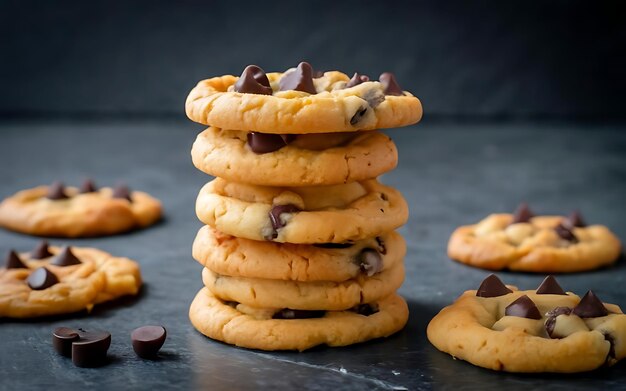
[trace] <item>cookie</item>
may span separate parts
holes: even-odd
[[[84,184],[82,189],[71,187],[65,187],[57,181],[52,186],[42,186],[21,191],[5,199],[0,205],[0,225],[8,229],[31,235],[59,237],[89,237],[110,235],[124,232],[132,229],[146,227],[153,224],[161,218],[161,206],[160,202],[144,192],[136,191],[131,192],[124,186],[114,188],[104,187],[97,190],[89,180]]]
[[[406,252],[406,246],[403,238],[397,232],[389,232],[375,238],[366,239],[353,243],[309,245],[283,244],[250,240],[223,234],[207,225],[199,230],[193,245],[193,257],[200,263],[218,274],[236,277],[248,277],[264,279],[302,281],[330,281],[339,282],[356,278],[361,275],[370,276],[386,271],[394,267],[402,261]]]
[[[211,226],[224,233],[246,239],[306,244],[321,243],[342,243],[374,237],[393,230],[404,224],[408,217],[408,207],[402,195],[395,189],[382,185],[376,179],[340,185],[309,187],[268,187],[230,182],[217,178],[201,188],[196,205],[196,212],[199,219],[204,223]]]
[[[198,135],[191,152],[194,165],[201,171],[230,181],[269,186],[299,186],[340,184],[374,178],[395,168],[397,163],[397,151],[393,142],[388,136],[376,131],[345,133],[333,133],[285,136],[242,131],[228,130],[210,127]]]
[[[400,88],[392,74],[386,73],[380,76],[380,81],[371,81],[356,74],[352,81],[348,75],[336,71],[314,74],[309,64],[301,63],[297,68],[281,73],[267,73],[255,66],[248,66],[240,77],[228,75],[200,81],[190,93],[185,104],[187,116],[196,122],[221,128],[277,134],[296,134],[342,132],[352,132],[358,130],[370,130],[405,126],[417,123],[422,117],[422,107],[418,98]]]
[[[552,277],[547,277],[537,290],[520,291],[513,287],[507,287],[494,275],[490,275],[477,290],[466,291],[452,305],[445,308],[432,319],[427,329],[428,339],[436,348],[457,358],[488,369],[512,372],[559,372],[566,373],[588,371],[607,365],[613,365],[626,355],[626,317],[617,305],[602,303],[591,290],[582,298],[570,292],[566,294]]]
[[[94,305],[123,296],[137,294],[141,285],[140,269],[137,263],[127,258],[115,257],[103,251],[94,248],[62,247],[49,246],[44,242],[31,252],[19,254],[12,252],[7,256],[4,267],[0,269],[0,317],[27,318],[70,313],[85,310],[90,311]]]
[[[265,279],[257,278],[234,277],[218,274],[205,267],[202,275],[205,286],[215,295],[225,300],[234,301],[253,307],[287,308],[302,310],[344,310],[362,304],[372,302],[395,292],[401,285],[404,279],[404,266],[401,262],[391,268],[371,276],[360,275],[353,279],[340,282],[320,281],[307,282]]]
[[[265,350],[296,350],[303,351],[318,345],[344,346],[362,342],[376,338],[387,337],[402,329],[408,320],[408,308],[406,303],[400,296],[393,294],[372,304],[373,310],[366,312],[356,310],[340,311],[327,311],[313,314],[307,313],[312,318],[302,318],[302,313],[292,311],[262,310],[254,310],[236,303],[228,303],[215,297],[207,288],[202,288],[196,296],[191,305],[189,313],[191,322],[198,331],[211,338],[241,347]],[[277,312],[284,316],[280,319],[276,319]]]
[[[511,214],[492,214],[477,224],[457,228],[451,236],[448,246],[448,254],[450,258],[477,267],[494,270],[505,269],[530,272],[574,272],[594,269],[614,263],[619,257],[621,250],[621,242],[606,226],[594,225],[572,224],[571,218],[559,216],[529,216],[521,221]]]

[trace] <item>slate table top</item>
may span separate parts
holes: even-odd
[[[622,239],[626,238],[626,126],[553,123],[425,124],[388,132],[399,146],[400,166],[381,180],[401,190],[410,204],[410,220],[400,231],[407,239],[406,280],[400,292],[409,302],[410,320],[405,329],[392,337],[343,348],[320,347],[304,353],[290,352],[275,353],[240,349],[207,339],[194,330],[187,318],[188,306],[201,284],[201,266],[191,259],[190,248],[199,224],[194,214],[195,196],[208,177],[193,168],[189,155],[190,146],[201,127],[182,120],[163,119],[146,121],[56,121],[3,122],[0,126],[0,194],[2,198],[18,190],[57,180],[76,185],[89,176],[102,186],[124,181],[131,187],[147,191],[162,200],[166,216],[163,222],[150,229],[112,237],[68,241],[75,245],[96,247],[140,261],[145,282],[141,296],[99,306],[91,313],[33,321],[0,320],[0,390],[48,389],[54,386],[70,389],[295,389],[535,389],[625,388],[626,376],[623,364],[596,372],[574,375],[525,375],[498,373],[478,368],[435,350],[426,339],[425,327],[433,315],[467,289],[475,289],[488,272],[449,261],[445,252],[448,236],[457,225],[472,223],[492,212],[513,210],[520,201],[527,201],[537,213],[566,213],[578,207],[588,221],[605,223]],[[60,325],[110,330],[113,338],[108,366],[83,370],[52,351],[49,333]],[[563,288],[581,294],[591,288],[605,301],[626,305],[625,262],[621,261],[615,266],[592,272],[558,276]],[[132,329],[147,324],[163,324],[169,332],[159,360],[147,361],[135,357],[128,338]],[[39,239],[0,230],[0,252],[31,249]],[[500,278],[525,290],[537,286],[543,277],[538,275],[502,272]],[[52,239],[55,244],[67,241]]]

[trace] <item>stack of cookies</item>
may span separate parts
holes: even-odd
[[[376,82],[359,73],[351,77],[338,71],[316,72],[305,62],[283,73],[266,73],[255,65],[248,66],[240,77],[227,75],[202,81],[191,91],[186,103],[187,114],[192,120],[210,126],[198,136],[192,150],[193,163],[199,170],[216,177],[201,189],[196,206],[197,217],[206,225],[198,233],[193,246],[193,257],[205,267],[202,274],[204,285],[191,304],[190,317],[194,327],[209,337],[239,346],[267,350],[304,350],[320,344],[343,346],[393,334],[404,327],[408,317],[407,303],[395,293],[404,280],[405,241],[395,230],[408,219],[408,206],[399,192],[378,182],[377,176],[396,168],[397,150],[391,139],[375,129],[410,125],[419,121],[422,113],[420,100],[400,88],[391,73],[383,73]]]

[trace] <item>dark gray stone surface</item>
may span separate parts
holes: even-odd
[[[167,214],[163,223],[144,231],[106,238],[69,241],[74,245],[93,246],[140,261],[146,284],[140,297],[96,307],[92,314],[34,321],[0,320],[0,390],[50,389],[65,386],[69,389],[295,389],[508,389],[579,389],[624,388],[626,377],[623,364],[607,370],[577,375],[517,375],[486,371],[438,352],[427,342],[424,329],[432,316],[466,289],[474,289],[488,273],[452,262],[445,255],[447,238],[456,225],[474,222],[493,211],[511,211],[521,199],[528,201],[536,212],[563,213],[579,207],[588,221],[606,223],[620,238],[626,238],[626,218],[623,207],[626,194],[626,134],[623,126],[603,126],[556,124],[480,124],[464,125],[426,124],[390,132],[400,148],[400,167],[382,179],[403,191],[412,209],[409,223],[401,229],[408,242],[406,282],[400,291],[408,300],[411,313],[408,327],[393,337],[344,348],[319,348],[303,353],[270,353],[240,349],[207,339],[194,330],[187,319],[188,305],[201,285],[200,266],[190,258],[191,243],[200,224],[194,216],[194,198],[207,177],[191,166],[188,149],[200,127],[183,121],[4,123],[0,126],[0,198],[18,190],[58,179],[77,184],[84,176],[92,176],[103,186],[123,180],[133,187],[148,191],[162,200]],[[110,364],[99,369],[81,369],[53,352],[50,340],[51,329],[60,325],[111,330]],[[626,305],[624,261],[617,266],[593,272],[558,277],[563,287],[581,294],[591,287],[605,301]],[[146,361],[136,358],[130,344],[130,330],[145,324],[163,324],[168,330],[168,337],[158,361]],[[0,230],[0,253],[12,248],[28,251],[38,239]],[[504,280],[525,289],[537,286],[543,277],[530,274],[499,273]]]

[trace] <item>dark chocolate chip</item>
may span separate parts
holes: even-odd
[[[305,92],[312,94],[317,94],[313,81],[313,71],[311,65],[306,62],[301,62],[295,70],[283,75],[279,82],[279,87],[280,91],[295,90]]]
[[[379,310],[378,305],[375,303],[372,303],[368,304],[358,304],[350,310],[364,316],[369,316],[378,312]]]
[[[511,224],[521,223],[525,223],[529,222],[532,217],[535,217],[529,208],[527,203],[521,203],[517,208],[514,213],[513,218]]]
[[[356,125],[363,117],[366,113],[368,108],[366,107],[360,107],[352,117],[350,121],[351,126],[352,125]]]
[[[534,303],[527,295],[523,295],[514,301],[505,308],[505,316],[513,316],[531,319],[541,319],[541,315],[538,309]]]
[[[567,226],[570,229],[574,227],[583,227],[587,226],[583,219],[582,216],[578,210],[575,210],[570,214],[564,222],[563,224]]]
[[[97,330],[93,331],[86,331],[78,328],[79,340],[72,343],[72,362],[79,367],[92,367],[99,366],[106,363],[107,354],[111,341],[111,335],[109,332]]]
[[[27,283],[32,290],[43,290],[48,288],[58,283],[59,281],[55,274],[51,272],[45,267],[41,267],[31,272],[27,279]]]
[[[14,250],[10,250],[7,254],[5,260],[5,268],[8,269],[28,268],[21,260],[19,256]]]
[[[549,294],[562,295],[566,295],[566,293],[561,287],[553,276],[547,276],[536,290],[536,294]]]
[[[65,246],[54,258],[50,263],[56,266],[70,266],[80,264],[82,263],[73,253],[70,246]]]
[[[352,78],[346,83],[345,88],[348,88],[370,81],[370,79],[367,75],[363,75],[355,72]]]
[[[492,274],[485,278],[477,290],[476,296],[481,297],[496,297],[512,293],[512,291],[504,285],[500,279],[494,274]]]
[[[86,179],[82,184],[80,189],[80,193],[89,193],[96,192],[97,188],[94,182],[90,179]]]
[[[33,259],[42,259],[47,258],[53,255],[49,250],[49,245],[47,241],[43,240],[37,246],[36,248],[31,251],[30,256]]]
[[[47,198],[53,200],[60,200],[70,198],[66,195],[65,191],[65,187],[63,183],[59,181],[55,181],[48,187],[48,191],[46,197]]]
[[[573,232],[564,225],[561,223],[554,228],[559,237],[563,239],[573,243],[577,243],[578,239]]]
[[[571,315],[572,309],[568,307],[556,307],[545,314],[547,318],[545,324],[546,331],[551,338],[553,338],[554,329],[556,322],[556,318],[560,315]]]
[[[130,190],[127,185],[123,184],[119,184],[114,188],[112,197],[115,198],[129,200],[127,201],[132,202],[131,194]]]
[[[274,134],[270,134],[254,132],[247,133],[247,142],[250,147],[252,151],[258,154],[263,154],[276,151],[284,147],[288,143],[282,135]]]
[[[385,95],[390,95],[401,96],[405,94],[402,89],[397,82],[394,74],[389,72],[385,72],[379,76],[379,80],[383,87]]]
[[[282,214],[287,213],[295,213],[301,211],[298,207],[292,204],[288,204],[284,205],[274,205],[270,211],[269,215],[273,229],[272,239],[276,238],[278,234],[277,231],[286,225],[286,223],[281,217]]]
[[[343,249],[348,248],[354,245],[353,243],[348,242],[346,243],[321,243],[313,244],[313,246],[321,248],[332,249]]]
[[[379,272],[383,269],[383,261],[381,255],[374,249],[367,248],[363,249],[357,257],[357,264],[359,265],[362,272],[368,274],[366,275],[370,277]]]
[[[68,357],[72,357],[72,343],[80,339],[78,331],[67,327],[59,327],[54,330],[52,334],[52,341],[54,349],[61,355]]]
[[[155,358],[158,352],[165,342],[166,336],[166,330],[164,327],[160,326],[147,325],[136,329],[131,334],[131,340],[134,351],[139,357],[148,359]]]
[[[385,244],[382,238],[378,237],[375,238],[375,239],[378,245],[378,250],[381,254],[385,255],[387,252]]]
[[[320,318],[325,315],[325,311],[321,310],[300,310],[286,309],[282,309],[274,314],[272,318],[275,319],[282,319],[286,320],[293,319],[301,319]]]
[[[235,301],[226,301],[222,302],[226,305],[227,305],[233,308],[235,308],[241,303],[239,303]]]
[[[608,311],[601,301],[593,292],[594,291],[589,290],[573,310],[572,312],[582,318],[591,318],[607,316],[608,315]]]
[[[235,92],[255,94],[266,95],[272,95],[273,91],[265,72],[259,67],[255,65],[249,65],[244,70],[242,74],[235,84],[234,89]]]

